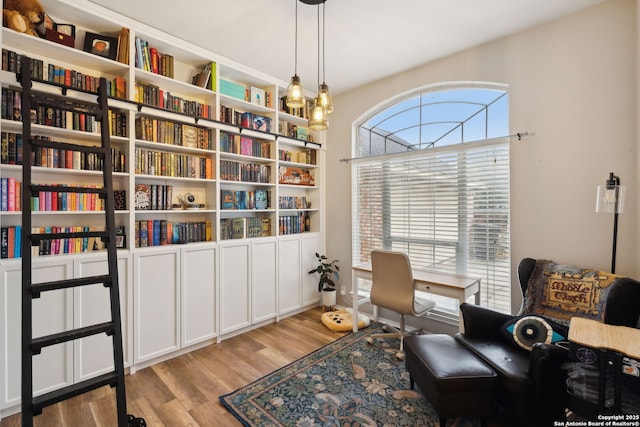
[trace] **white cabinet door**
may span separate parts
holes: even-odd
[[[301,266],[300,259],[301,253],[300,238],[296,236],[279,239],[278,247],[278,311],[280,315],[292,311],[301,307],[302,296],[301,289]]]
[[[182,328],[181,339],[182,346],[188,346],[216,336],[216,290],[215,286],[216,262],[216,248],[209,246],[184,247],[181,252],[182,263],[181,268],[181,286],[182,290],[181,301],[181,324]]]
[[[239,243],[227,243],[223,244],[219,247],[220,253],[220,296],[221,326],[220,333],[225,334],[249,325],[251,324],[250,311],[250,300],[249,296],[250,288],[249,278],[250,264],[250,246],[248,242],[244,241]]]
[[[2,365],[3,386],[2,407],[20,405],[21,381],[21,262],[12,262],[1,265],[0,270],[2,278],[2,331],[1,335],[4,361]],[[73,381],[72,342],[68,342],[43,348],[40,355],[35,355],[33,359],[33,390],[36,395],[71,385]],[[67,330],[73,329],[73,294],[71,289],[43,292],[41,297],[33,300],[33,338]],[[65,260],[55,259],[39,260],[32,266],[32,283],[39,283],[50,281],[71,279],[73,275],[73,263],[69,258]]]
[[[164,247],[160,249],[153,248],[134,253],[134,300],[135,306],[134,339],[134,363],[152,359],[179,349],[180,347],[178,310],[180,305],[179,268],[179,248],[170,248]]]
[[[316,253],[323,253],[321,237],[317,234],[315,235],[303,236],[301,240],[302,286],[302,301],[305,306],[319,301],[318,283],[320,278],[318,274],[308,274],[309,271],[318,266],[318,262],[315,256]]]
[[[74,376],[76,382],[114,370],[113,339],[105,334],[100,334],[74,341]],[[99,284],[74,289],[74,327],[78,328],[111,321],[110,298],[110,289]],[[131,363],[129,339],[130,335],[128,309],[130,302],[131,287],[129,285],[129,261],[127,256],[118,256],[118,275],[124,362],[125,366]],[[75,259],[75,277],[84,277],[108,274],[108,263],[106,253],[102,253],[98,255],[88,255]]]
[[[252,322],[255,323],[276,317],[277,312],[276,297],[277,276],[276,271],[276,240],[270,240],[264,241],[260,240],[252,243],[251,264],[252,271],[251,280],[252,318]]]

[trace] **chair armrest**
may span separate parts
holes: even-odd
[[[534,385],[533,389],[534,395],[532,400],[534,404],[533,413],[545,418],[536,420],[537,425],[552,425],[553,420],[559,420],[563,416],[567,403],[566,381],[567,373],[561,366],[569,360],[568,350],[556,345],[544,343],[536,343],[532,346],[529,369],[529,377]]]
[[[467,303],[461,303],[460,308],[464,324],[464,334],[474,337],[495,339],[501,337],[501,327],[506,321],[510,320],[513,316],[495,311],[490,309]]]

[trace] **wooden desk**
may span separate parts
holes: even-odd
[[[427,292],[437,295],[457,299],[462,303],[471,296],[475,296],[475,304],[480,304],[480,285],[481,279],[455,274],[441,273],[414,269],[412,272],[416,290]],[[354,319],[353,332],[358,331],[357,320],[358,304],[368,302],[368,298],[358,299],[358,290],[359,284],[358,279],[372,280],[372,268],[371,263],[364,263],[352,267],[354,275],[353,286],[353,315]],[[463,332],[463,325],[461,321],[459,325],[459,330]]]

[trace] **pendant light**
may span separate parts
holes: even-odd
[[[310,118],[308,122],[310,129],[315,130],[325,130],[328,128],[327,115],[325,108],[322,104],[322,99],[319,92],[314,100],[313,105],[310,112]],[[319,85],[320,73],[320,15],[319,10],[320,6],[318,4],[318,14],[317,12],[318,20],[318,83]]]
[[[325,57],[325,33],[326,29],[325,22],[326,17],[325,10],[325,2],[322,6],[323,11],[322,34],[322,51],[323,83],[319,87],[318,95],[321,101],[321,105],[325,110],[326,114],[328,115],[333,113],[333,101],[331,95],[330,95],[328,86],[325,82],[325,68],[326,64]]]
[[[304,91],[300,79],[297,74],[298,39],[298,0],[294,0],[295,4],[295,52],[294,75],[291,79],[291,82],[287,89],[287,94],[286,105],[290,108],[302,108],[305,104]]]

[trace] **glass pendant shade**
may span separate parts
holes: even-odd
[[[328,126],[327,116],[325,110],[322,106],[320,96],[317,96],[314,100],[313,106],[310,112],[309,127],[313,130],[327,130]]]
[[[294,75],[287,89],[287,94],[286,105],[290,108],[301,108],[305,106],[304,91],[300,79],[297,75]]]
[[[319,88],[318,97],[320,100],[320,104],[324,109],[326,114],[328,115],[333,113],[333,103],[331,95],[330,95],[328,86],[326,83],[322,83]]]

